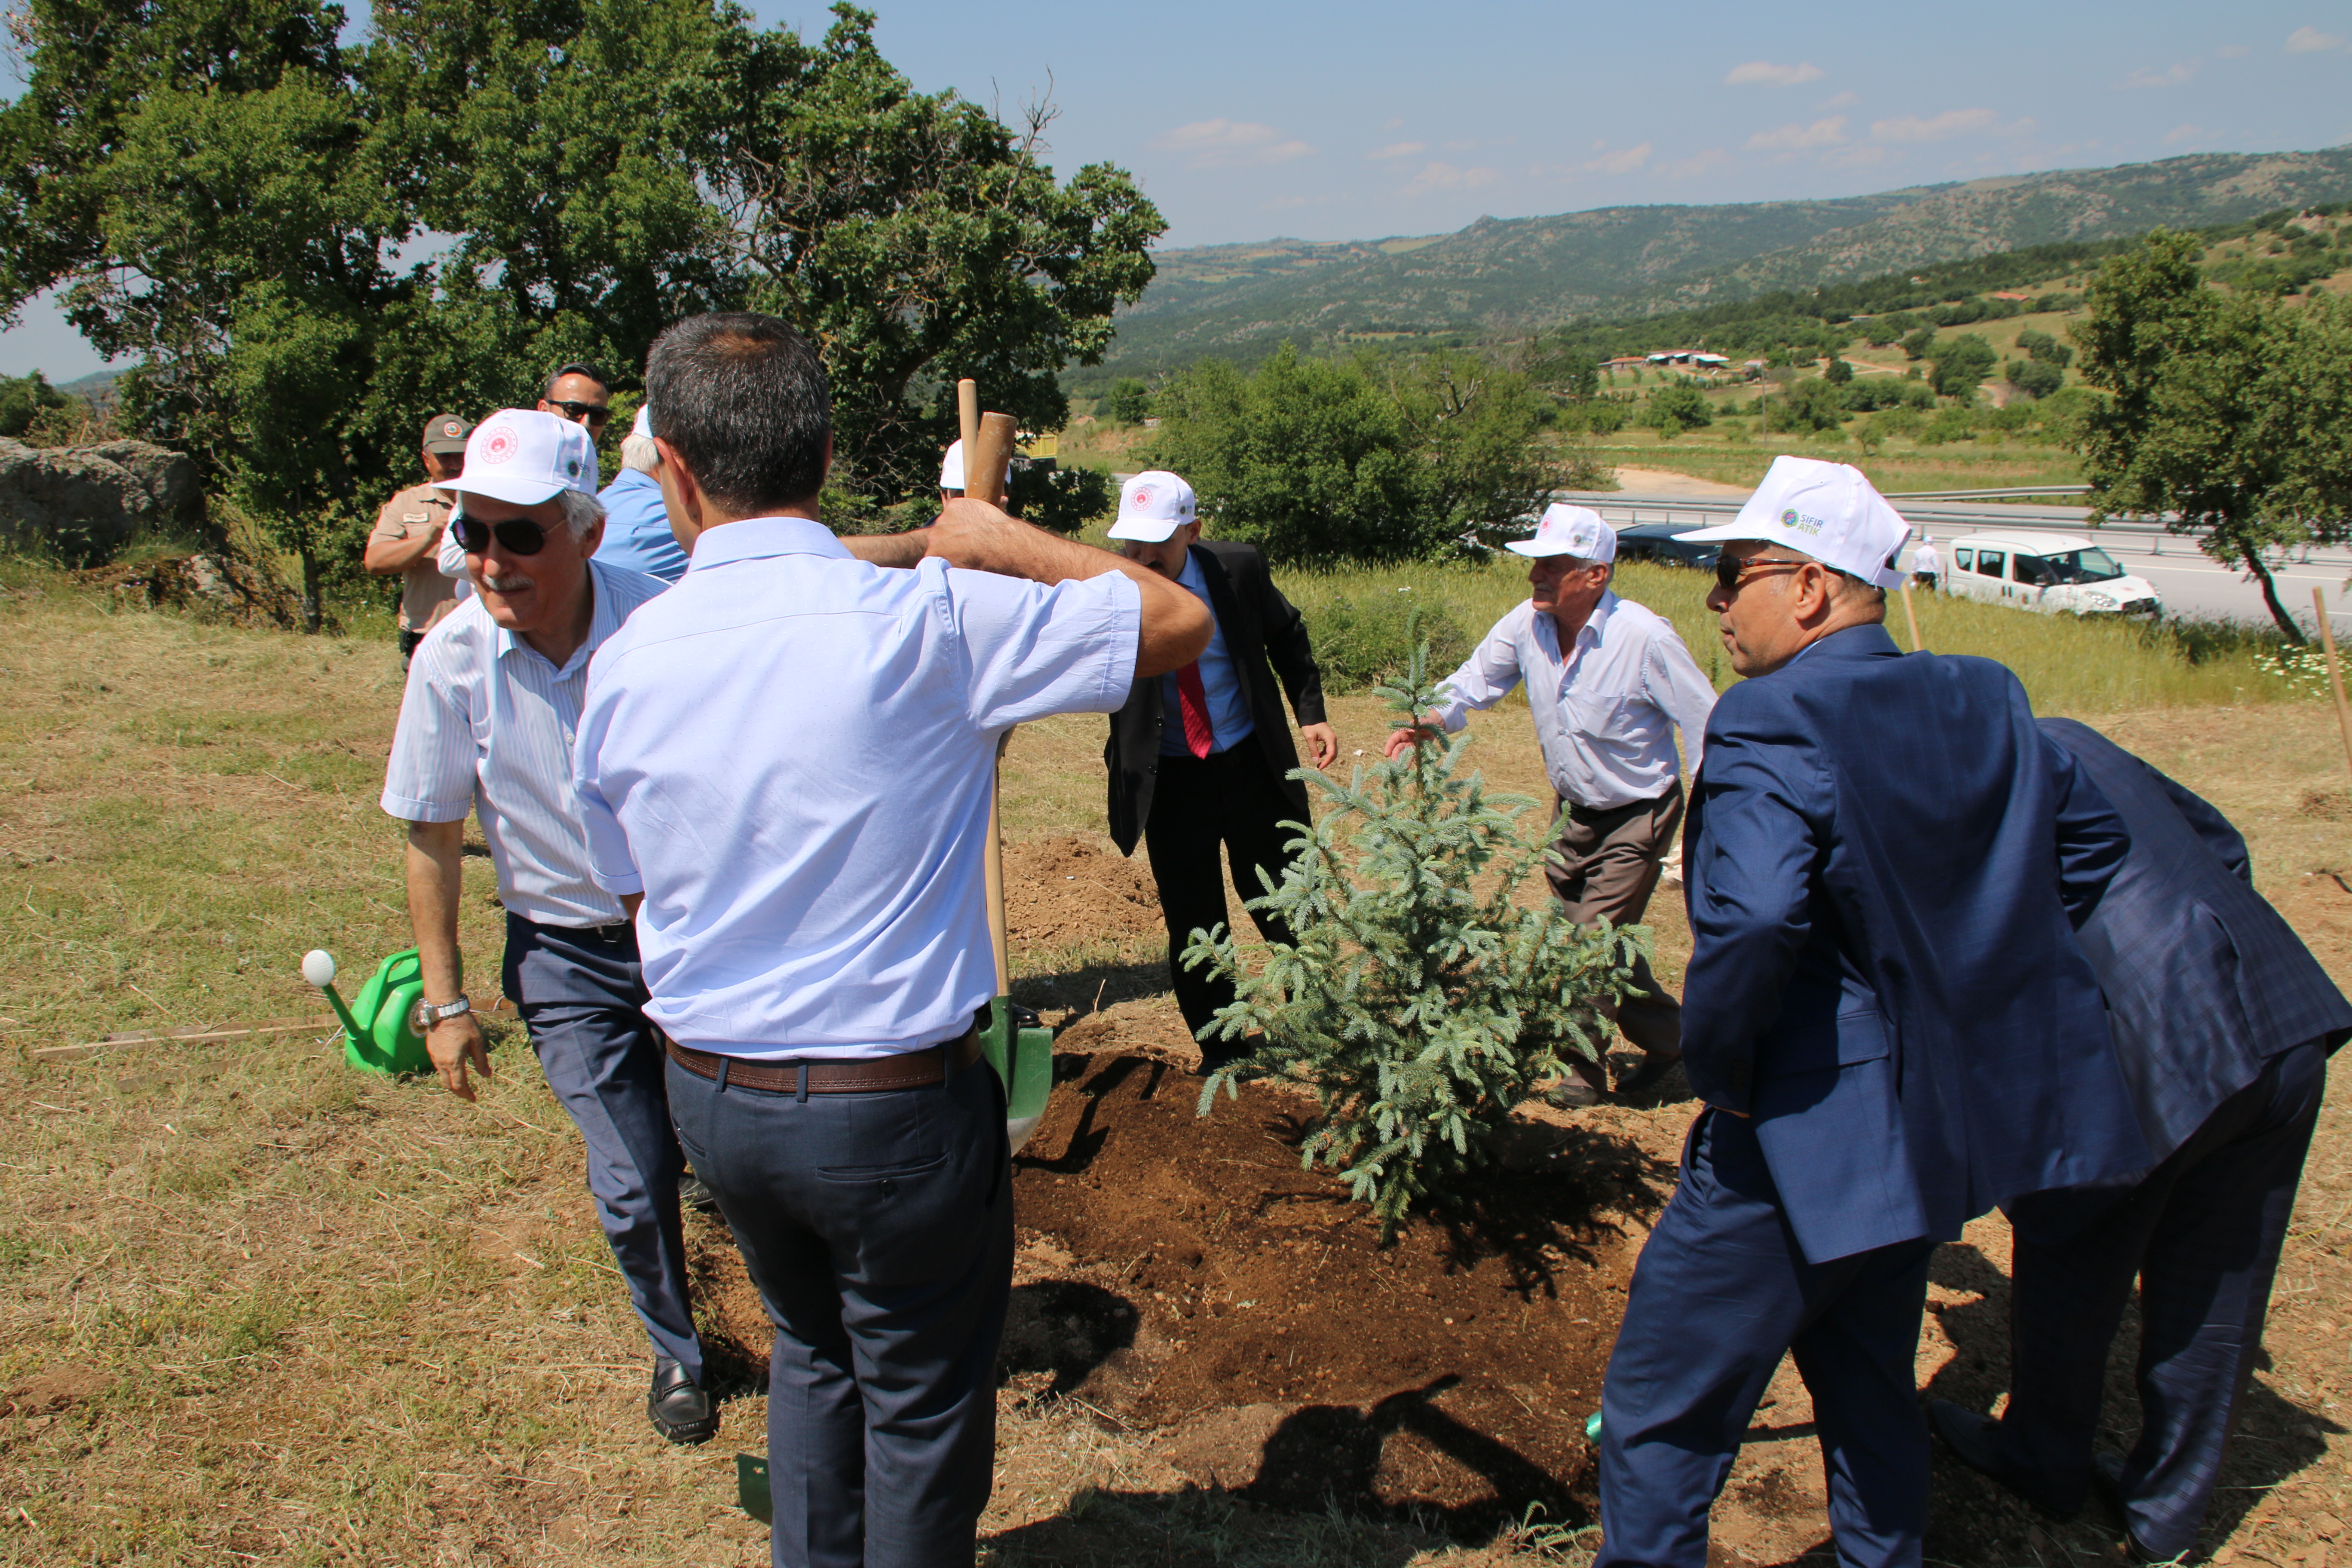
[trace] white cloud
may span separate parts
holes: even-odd
[[[1370,160],[1378,161],[1410,156],[1427,151],[1427,144],[1420,142],[1401,142],[1388,145],[1366,155]]]
[[[1772,151],[1788,153],[1833,145],[1843,142],[1847,121],[1845,116],[1834,116],[1817,121],[1809,126],[1790,124],[1768,132],[1759,132],[1750,136],[1745,145],[1750,151]]]
[[[1249,122],[1235,122],[1222,118],[1186,124],[1161,134],[1150,144],[1155,149],[1191,153],[1186,166],[1196,169],[1273,164],[1312,154],[1317,149],[1303,141],[1284,138],[1283,133],[1270,126]]]
[[[1465,169],[1440,161],[1432,161],[1424,165],[1412,180],[1398,191],[1398,195],[1411,197],[1444,190],[1475,189],[1493,184],[1500,178],[1499,172],[1490,167],[1475,166]]]
[[[1680,180],[1707,173],[1730,162],[1731,154],[1725,148],[1713,148],[1702,152],[1690,158],[1664,166],[1661,171],[1667,178]]]
[[[1633,148],[1602,153],[1581,166],[1584,172],[1612,175],[1627,174],[1643,167],[1649,160],[1654,150],[1652,142],[1644,142]]]
[[[1817,111],[1849,107],[1861,101],[1860,94],[1851,90],[1844,90],[1815,105]]]
[[[2189,123],[2183,123],[2165,134],[2161,140],[2167,146],[2176,146],[2205,139],[2210,134],[2200,127]]]
[[[2120,84],[2123,88],[2165,88],[2183,85],[2194,78],[2200,68],[2201,61],[2177,62],[2161,72],[2143,68],[2136,70]]]
[[[2004,125],[1990,109],[1953,110],[1931,118],[1910,116],[1874,121],[1871,133],[1881,142],[1932,142],[1967,135],[2018,135],[2032,130],[2035,122],[2027,118]]]
[[[2347,42],[2344,37],[2325,33],[2315,27],[2307,25],[2296,29],[2285,41],[2284,51],[2296,54],[2327,52],[2342,47]]]
[[[1810,62],[1792,65],[1782,65],[1760,60],[1744,63],[1732,68],[1724,79],[1724,85],[1765,85],[1776,87],[1790,87],[1819,79],[1826,73]]]

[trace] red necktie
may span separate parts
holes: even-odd
[[[1204,759],[1211,753],[1213,743],[1213,729],[1209,714],[1204,687],[1198,664],[1196,660],[1182,667],[1176,674],[1181,701],[1181,716],[1188,748],[1194,758]]]

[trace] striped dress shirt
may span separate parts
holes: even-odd
[[[386,814],[408,822],[461,822],[471,810],[479,816],[505,908],[540,924],[578,928],[611,924],[625,919],[618,898],[596,886],[589,874],[589,845],[572,778],[572,754],[591,658],[638,607],[667,587],[657,578],[589,561],[594,602],[590,635],[561,669],[492,618],[478,597],[469,599],[435,626],[416,650],[404,698],[381,804]]]

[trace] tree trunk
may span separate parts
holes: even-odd
[[[2260,584],[2264,603],[2289,643],[2298,647],[2306,645],[2308,639],[2279,599],[2273,576],[2261,561],[2259,550],[2251,544],[2242,548],[2242,560]]]
[[[299,552],[302,579],[300,601],[304,628],[307,633],[315,635],[321,630],[323,616],[319,563],[314,550],[306,543]]]

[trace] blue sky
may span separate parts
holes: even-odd
[[[2164,0],[2131,6],[1998,3],[1949,6],[1478,3],[1304,5],[1293,0],[1203,0],[1165,8],[1035,0],[1007,11],[938,0],[875,0],[883,52],[925,89],[951,88],[1010,115],[1047,88],[1062,112],[1047,135],[1059,170],[1104,160],[1134,171],[1168,220],[1170,247],[1288,237],[1337,239],[1451,231],[1483,215],[1519,216],[1628,203],[1714,203],[1847,195],[2000,174],[2147,161],[2188,152],[2305,149],[2352,142],[2352,5],[2246,0],[2226,7]],[[0,374],[41,367],[61,380],[96,367],[97,358],[52,313],[37,308],[0,341]],[[831,19],[820,5],[759,3],[760,20],[818,32]]]

